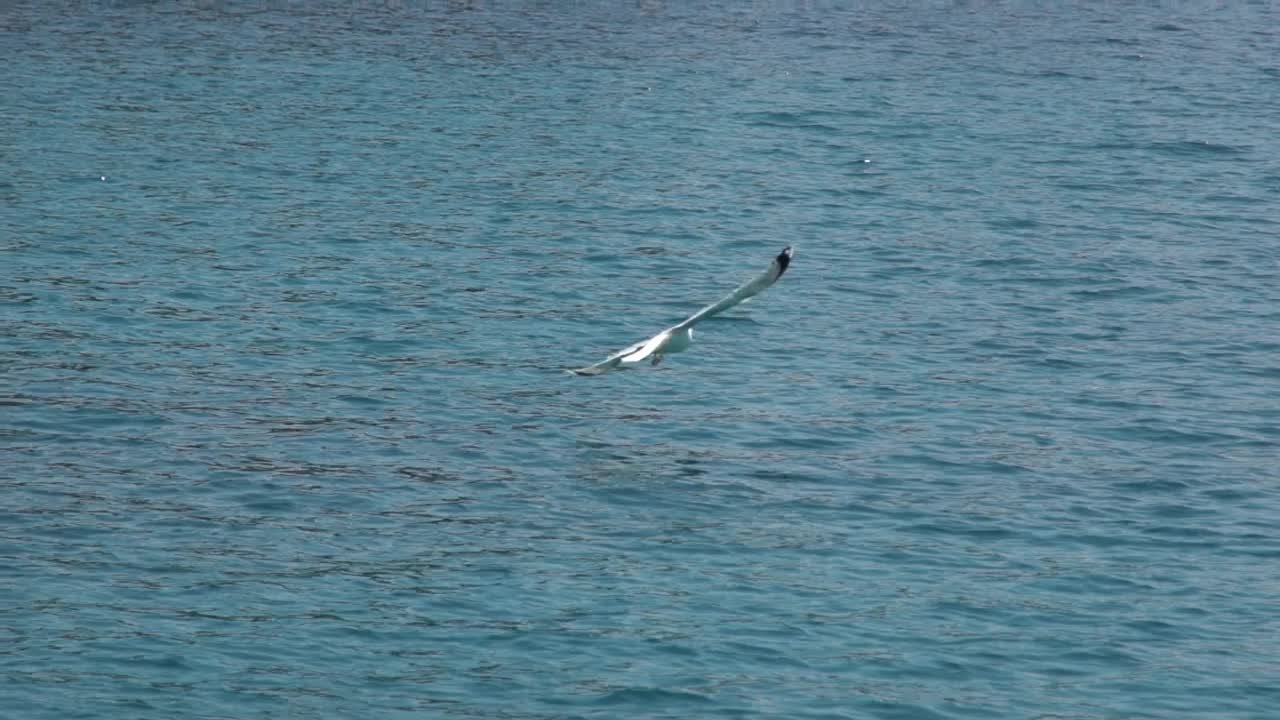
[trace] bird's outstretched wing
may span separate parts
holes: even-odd
[[[772,285],[779,279],[789,266],[793,249],[788,245],[774,258],[768,269],[749,281],[743,284],[719,301],[702,309],[679,324],[675,328],[688,328],[701,321],[718,314],[755,296]]]
[[[648,339],[630,346],[610,356],[601,362],[582,368],[572,370],[573,373],[581,375],[592,375],[605,373],[615,369],[623,364],[632,364],[641,362],[649,358],[670,338],[671,330],[667,329]]]
[[[611,355],[601,362],[570,371],[580,375],[593,375],[605,373],[624,365],[639,363],[659,352],[675,333],[688,330],[696,323],[720,313],[753,297],[774,284],[788,268],[792,255],[792,248],[788,245],[773,260],[764,272],[740,286],[721,300],[704,308],[677,325],[671,327],[644,341],[632,345]]]

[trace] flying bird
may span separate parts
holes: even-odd
[[[683,351],[691,344],[695,324],[746,301],[773,285],[789,267],[793,253],[792,248],[788,245],[772,261],[769,267],[761,274],[740,286],[721,300],[702,309],[682,322],[665,330],[646,340],[627,347],[598,363],[570,371],[579,375],[597,375],[617,369],[635,366],[647,360],[653,365],[658,365],[666,354]]]

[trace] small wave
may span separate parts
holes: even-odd
[[[595,703],[605,705],[630,704],[637,704],[649,707],[656,703],[667,704],[673,704],[704,703],[711,702],[711,698],[701,694],[687,691],[667,690],[656,688],[643,687],[641,688],[626,688],[614,691],[597,699]]]
[[[1244,154],[1245,149],[1230,145],[1205,141],[1175,141],[1173,142],[1158,142],[1147,145],[1147,149],[1166,154],[1180,156],[1231,155]]]
[[[1148,295],[1157,291],[1152,287],[1133,285],[1124,285],[1124,286],[1104,288],[1095,290],[1087,289],[1074,291],[1070,294],[1076,298],[1083,300],[1105,300],[1131,298]]]
[[[987,222],[988,227],[995,229],[1030,229],[1039,227],[1040,223],[1032,218],[1021,218],[1011,217],[993,220]]]
[[[974,261],[973,265],[977,267],[994,267],[999,268],[1018,267],[1022,267],[1038,265],[1041,262],[1031,257],[1005,257],[1001,258],[985,258]]]
[[[835,113],[823,111],[809,111],[796,113],[783,111],[772,111],[770,112],[743,113],[738,116],[750,126],[757,127],[786,128],[816,132],[824,134],[835,134],[841,132],[839,128],[821,121],[837,116],[844,117],[855,117],[861,114],[853,112],[845,113]]]

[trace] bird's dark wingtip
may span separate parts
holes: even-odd
[[[787,270],[791,262],[793,252],[792,247],[788,245],[776,256],[775,260],[779,266],[779,278]]]

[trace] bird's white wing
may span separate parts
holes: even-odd
[[[620,363],[635,363],[643,361],[655,353],[669,338],[671,334],[670,328],[658,334],[646,341],[637,349],[633,352],[625,354],[620,358]]]
[[[786,270],[790,263],[793,249],[788,245],[774,258],[769,267],[759,275],[743,284],[719,301],[702,309],[674,327],[681,329],[690,327],[703,320],[718,314],[755,296],[775,283]]]
[[[610,356],[601,362],[582,368],[572,370],[573,373],[581,375],[592,375],[605,373],[617,368],[622,363],[635,363],[640,362],[649,357],[670,337],[670,329],[661,332],[649,339],[632,345]]]

